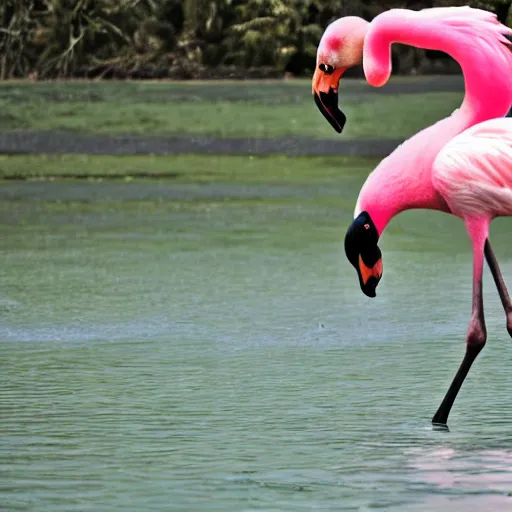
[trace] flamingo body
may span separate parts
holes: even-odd
[[[346,118],[338,107],[338,83],[345,69],[362,62],[368,84],[378,87],[385,85],[391,74],[391,44],[397,43],[446,52],[459,62],[465,81],[465,96],[462,105],[450,116],[423,130],[406,141],[379,164],[366,180],[357,199],[353,220],[345,236],[345,249],[347,257],[357,271],[362,291],[371,298],[376,296],[375,290],[382,276],[382,255],[377,243],[386,226],[393,217],[405,210],[416,208],[439,210],[462,218],[472,242],[473,254],[473,286],[471,316],[466,336],[466,354],[432,422],[446,426],[447,419],[458,392],[472,364],[485,344],[487,337],[483,308],[482,277],[484,256],[488,263],[506,314],[508,332],[512,337],[512,304],[489,240],[489,227],[494,216],[512,216],[512,119],[501,119],[512,107],[512,54],[509,40],[512,30],[499,23],[495,15],[485,11],[466,7],[426,9],[418,12],[395,8],[378,16],[370,23],[356,18],[342,18],[329,25],[321,39],[317,54],[317,67],[313,80],[313,92],[320,111],[339,133],[343,130]]]
[[[456,136],[441,149],[432,166],[432,182],[434,187],[443,197],[452,213],[462,218],[475,218],[484,217],[490,219],[499,216],[512,216],[512,118],[502,118],[489,120],[476,125]]]

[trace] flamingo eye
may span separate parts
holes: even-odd
[[[334,68],[332,65],[321,63],[318,68],[326,74],[331,74],[334,72]]]

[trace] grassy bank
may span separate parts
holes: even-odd
[[[187,155],[163,157],[149,156],[121,156],[59,155],[30,155],[12,156],[2,155],[0,159],[0,180],[47,179],[77,178],[86,179],[120,179],[149,178],[170,179],[184,183],[260,183],[328,183],[341,181],[349,174],[367,174],[376,164],[378,160],[348,157],[291,158],[278,156],[268,157],[218,156]]]
[[[263,137],[304,136],[318,138],[339,138],[318,111],[312,99],[310,81],[248,83],[172,83],[104,82],[8,83],[0,85],[0,131],[29,130],[69,130],[81,133],[110,134],[193,134],[223,137]],[[395,139],[407,137],[451,113],[461,102],[463,93],[451,92],[404,94],[382,94],[366,84],[347,80],[341,84],[340,105],[348,117],[344,138],[369,137]]]

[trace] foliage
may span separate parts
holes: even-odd
[[[394,7],[421,8],[445,5],[465,5],[459,0],[416,1],[326,0],[3,0],[0,4],[0,78],[23,77],[43,78],[78,76],[137,76],[152,77],[179,76],[188,77],[197,76],[209,68],[232,67],[239,69],[255,68],[280,73],[287,71],[297,74],[310,73],[315,61],[316,47],[324,29],[333,20],[344,15],[355,15],[370,19],[384,10]],[[509,0],[474,0],[469,4],[496,12],[502,21],[512,23],[512,13]]]

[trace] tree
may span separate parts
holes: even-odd
[[[94,76],[168,76],[197,77],[207,69],[225,68],[272,70],[297,74],[310,74],[315,64],[317,44],[328,24],[340,16],[355,15],[370,20],[385,10],[396,7],[416,9],[467,4],[461,0],[264,0],[0,0],[0,79],[36,74],[41,77]],[[397,46],[393,51],[394,61],[401,64],[394,67],[395,71],[408,72],[426,60],[421,50]],[[495,12],[501,21],[512,25],[512,11],[509,0],[471,0],[470,5]]]
[[[34,26],[33,14],[34,6],[34,1],[14,0],[4,0],[3,5],[0,6],[0,79],[5,79],[17,74],[27,75],[30,70],[28,44],[30,37],[30,33]]]

